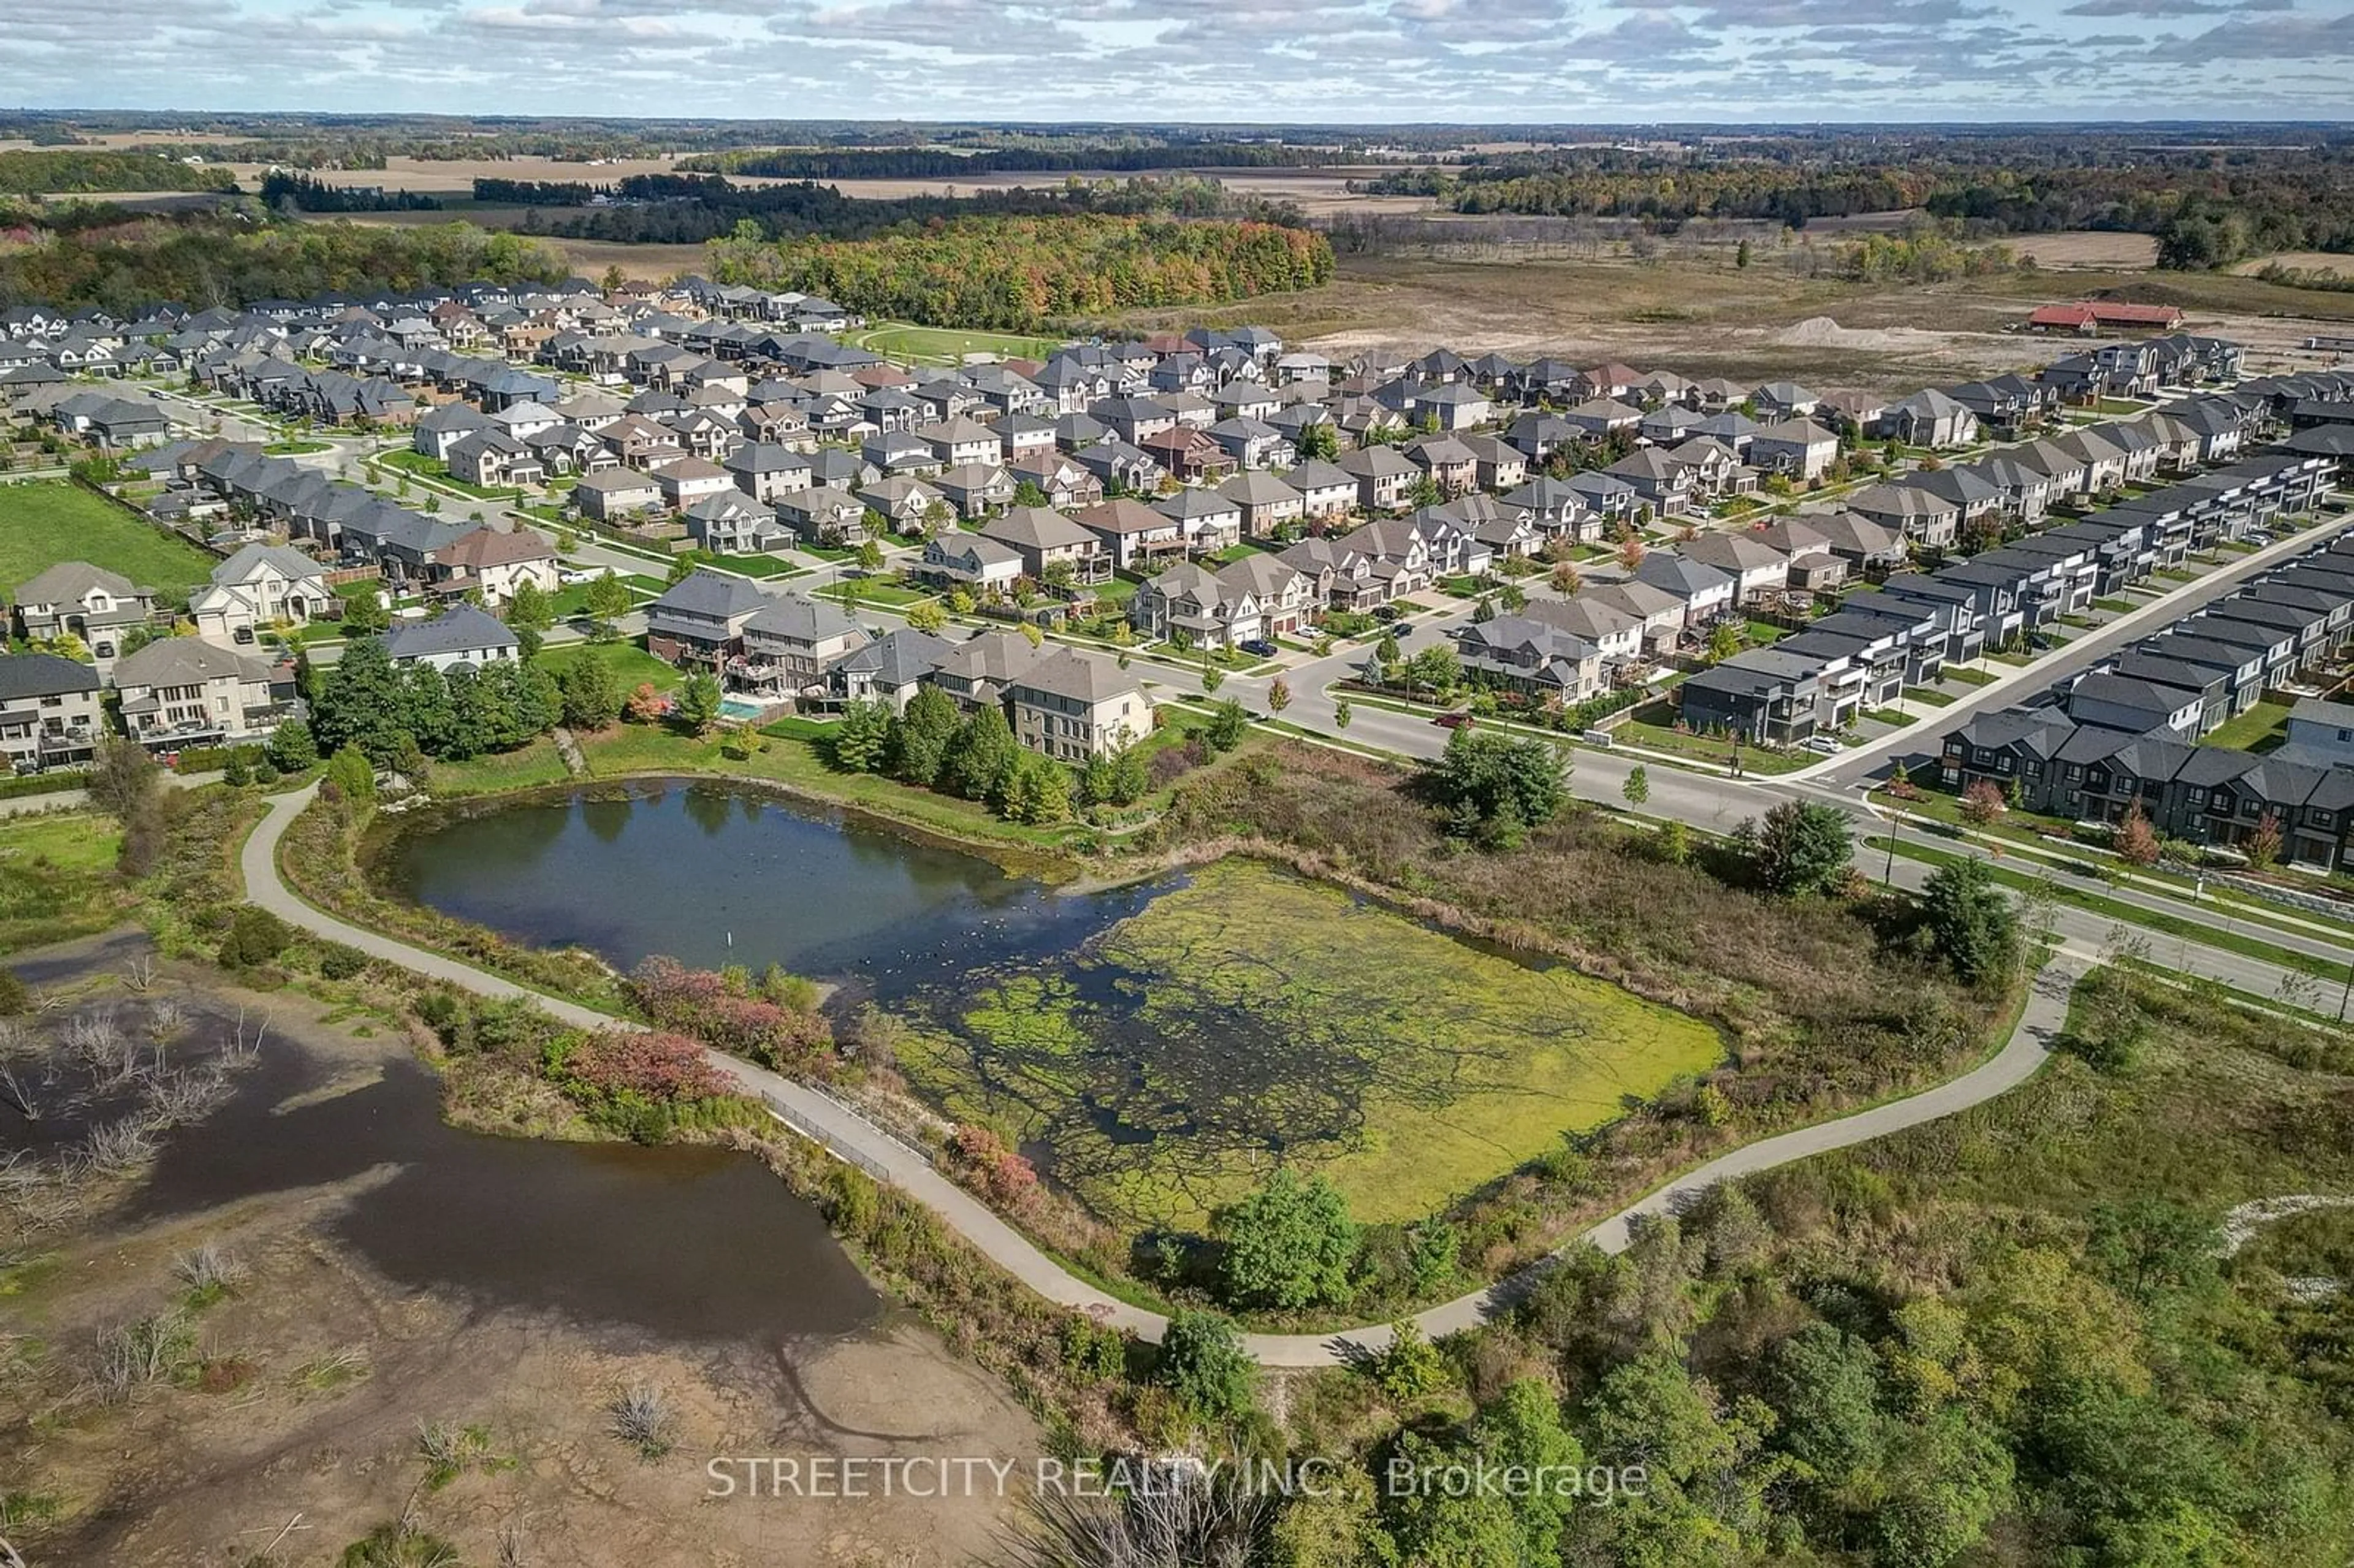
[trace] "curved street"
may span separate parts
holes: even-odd
[[[928,1157],[883,1131],[829,1095],[716,1051],[712,1062],[789,1126],[913,1197],[981,1253],[1042,1296],[1156,1343],[1168,1321],[1162,1315],[1123,1302],[1075,1276],[933,1166]],[[2000,1051],[1967,1074],[1925,1091],[1825,1123],[1763,1139],[1685,1172],[1576,1237],[1611,1253],[1624,1249],[1636,1217],[1667,1212],[1722,1180],[1756,1172],[1933,1121],[1988,1101],[2028,1079],[2044,1061],[2062,1028],[2077,970],[2064,956],[2039,973],[2019,1022]],[[290,823],[316,794],[317,784],[267,799],[267,812],[240,849],[240,867],[248,899],[290,923],[423,975],[492,998],[529,997],[558,1019],[588,1029],[616,1026],[614,1018],[337,918],[307,904],[284,883],[277,865],[278,848]],[[1260,1365],[1272,1368],[1310,1368],[1338,1364],[1385,1348],[1392,1335],[1387,1325],[1372,1325],[1329,1334],[1249,1334],[1245,1344]],[[1543,1264],[1426,1311],[1414,1320],[1432,1339],[1474,1327],[1528,1287]]]

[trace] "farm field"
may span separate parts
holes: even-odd
[[[1088,945],[1076,959],[1002,978],[938,1001],[933,1023],[899,1052],[910,1078],[957,1114],[1009,1128],[1095,1211],[1123,1228],[1202,1228],[1215,1209],[1249,1191],[1278,1160],[1331,1178],[1363,1221],[1417,1219],[1624,1112],[1625,1105],[1719,1062],[1725,1048],[1713,1027],[1564,967],[1534,968],[1322,885],[1249,862],[1231,859],[1204,868]]]
[[[13,589],[49,567],[63,561],[85,561],[121,574],[138,585],[163,590],[185,588],[207,577],[212,563],[201,551],[68,482],[55,481],[0,485],[0,588]]]

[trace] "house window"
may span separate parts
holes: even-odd
[[[1999,757],[1997,760],[1998,771],[2006,774],[2014,773],[2016,765],[2014,758],[2007,753]]]

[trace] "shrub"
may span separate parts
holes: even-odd
[[[240,906],[234,915],[218,953],[218,961],[224,968],[238,969],[273,962],[294,939],[294,932],[286,923],[270,912],[250,905]]]
[[[29,1008],[29,992],[23,980],[12,970],[0,967],[0,1017],[20,1015]]]
[[[558,1077],[566,1086],[599,1097],[635,1096],[652,1102],[689,1102],[728,1094],[732,1086],[711,1063],[699,1043],[684,1035],[657,1031],[615,1029],[582,1036],[569,1036],[551,1052]]]
[[[970,1125],[959,1127],[949,1142],[960,1176],[995,1205],[1018,1211],[1035,1194],[1039,1179],[1029,1160],[1007,1147],[998,1134],[986,1128]]]
[[[365,970],[370,961],[368,956],[355,948],[341,943],[323,940],[318,947],[320,972],[323,978],[333,980],[341,980],[354,978]]]
[[[789,1074],[825,1077],[836,1062],[830,1023],[812,1009],[792,1007],[746,993],[746,986],[714,971],[689,969],[675,959],[657,955],[642,963],[626,982],[629,995],[656,1025],[694,1036],[713,1046]]]

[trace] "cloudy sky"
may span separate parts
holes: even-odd
[[[14,106],[864,118],[1505,122],[1760,120],[2354,118],[2354,11],[2346,0],[116,0],[85,6],[0,0],[0,102]]]

